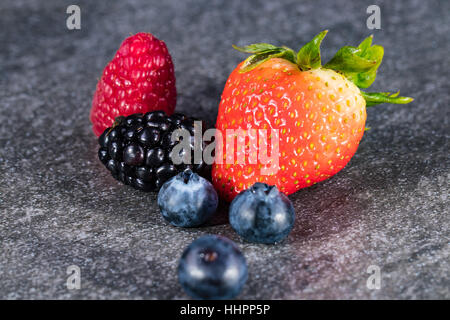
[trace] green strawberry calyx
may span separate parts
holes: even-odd
[[[373,36],[369,36],[360,43],[357,47],[349,46],[342,47],[322,68],[331,69],[343,75],[360,88],[367,88],[375,81],[377,70],[381,63],[384,53],[383,47],[379,45],[372,45]],[[296,53],[290,48],[284,46],[280,47],[265,43],[258,43],[240,47],[233,45],[235,49],[242,52],[251,54],[244,62],[238,72],[244,73],[249,71],[266,61],[273,58],[283,58],[297,65],[300,70],[304,71],[316,69],[322,67],[321,59],[320,46],[328,31],[326,29],[314,37],[311,41],[306,44]],[[414,100],[412,98],[399,96],[399,92],[394,93],[386,92],[365,92],[361,90],[361,93],[366,101],[366,106],[368,107],[382,103],[406,104]]]

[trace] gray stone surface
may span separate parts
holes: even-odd
[[[187,298],[176,280],[177,261],[184,247],[195,238],[206,233],[222,234],[238,242],[249,262],[249,280],[239,298],[290,299],[381,299],[450,298],[449,265],[449,150],[450,1],[175,1],[20,1],[0,1],[0,272],[0,299],[119,299]],[[297,212],[296,226],[286,241],[276,246],[255,245],[240,241],[227,223],[226,211],[222,209],[213,225],[196,229],[177,229],[164,222],[157,209],[155,193],[145,194],[119,184],[109,175],[96,158],[97,145],[88,118],[91,101],[97,79],[122,40],[131,33],[148,30],[166,41],[175,63],[179,95],[177,110],[205,118],[210,125],[214,123],[221,91],[228,75],[243,56],[233,50],[231,44],[265,41],[297,48],[322,29],[330,29],[323,46],[323,56],[328,59],[342,44],[355,44],[371,33],[387,50],[374,90],[398,90],[417,99],[408,106],[383,105],[368,111],[368,125],[373,129],[365,134],[357,153],[346,168],[333,178],[291,196]],[[382,11],[382,29],[370,31],[365,26],[367,5],[378,3]],[[82,10],[82,30],[66,30],[66,6],[76,3]],[[81,289],[70,291],[66,288],[66,268],[77,264],[81,269]],[[371,264],[381,267],[381,290],[370,290],[366,287],[367,269]]]

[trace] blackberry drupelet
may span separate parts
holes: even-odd
[[[117,117],[112,127],[106,129],[100,136],[98,140],[100,147],[98,154],[99,159],[111,173],[114,178],[139,190],[146,191],[158,190],[168,179],[189,168],[194,172],[201,174],[206,166],[204,162],[197,164],[183,164],[175,165],[172,161],[171,154],[174,147],[179,142],[171,140],[173,131],[177,129],[186,129],[191,133],[190,148],[192,163],[194,158],[194,121],[199,121],[178,113],[168,116],[162,111],[154,111],[143,114],[135,114],[125,117]],[[205,130],[205,126],[202,122],[202,136]],[[204,146],[203,141],[201,147],[203,151]]]

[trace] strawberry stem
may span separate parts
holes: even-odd
[[[415,99],[408,97],[399,96],[399,91],[395,93],[385,92],[372,92],[372,93],[361,91],[362,96],[363,96],[366,101],[366,107],[370,107],[379,104],[383,103],[400,104],[406,104],[411,102]]]
[[[378,45],[372,45],[373,36],[369,36],[360,43],[357,47],[347,46],[342,47],[329,62],[324,65],[324,68],[331,69],[342,74],[360,88],[367,88],[375,81],[377,70],[381,63],[384,53],[383,47]],[[320,68],[321,62],[320,45],[329,30],[324,30],[316,36],[299,50],[297,54],[291,49],[285,46],[279,47],[265,43],[258,43],[240,47],[233,45],[235,49],[242,52],[251,54],[244,62],[238,72],[244,73],[249,71],[266,61],[273,58],[283,58],[295,64],[303,71]],[[399,96],[399,92],[393,94],[388,92],[371,93],[361,91],[362,94],[366,101],[367,107],[383,103],[406,104],[414,100],[409,97],[403,97]]]

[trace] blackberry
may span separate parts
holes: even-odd
[[[195,132],[194,124],[197,120],[178,113],[168,116],[162,111],[154,111],[143,114],[135,114],[125,117],[121,116],[116,118],[113,127],[107,128],[100,136],[98,140],[100,147],[98,154],[99,159],[111,173],[114,178],[139,190],[146,191],[159,190],[163,183],[179,173],[188,169],[201,174],[206,166],[204,162],[197,164],[174,164],[172,160],[172,151],[179,141],[172,141],[172,132],[177,129],[187,129],[192,137],[189,142],[192,162],[194,158],[194,146],[193,139]],[[202,121],[202,136],[205,130],[205,125]],[[205,146],[202,141],[202,151]]]

